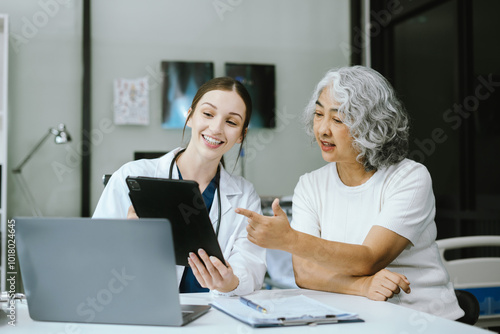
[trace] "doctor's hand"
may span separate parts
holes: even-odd
[[[279,204],[279,199],[276,198],[272,203],[273,217],[264,216],[252,211],[240,208],[236,208],[235,212],[248,218],[247,230],[248,234],[247,238],[252,242],[261,247],[275,249],[287,250],[288,246],[294,244],[295,235],[296,231],[291,228],[287,215],[282,209]]]
[[[136,213],[134,207],[131,205],[128,210],[127,217],[127,219],[137,219],[139,218]]]
[[[363,287],[363,295],[370,299],[378,301],[385,301],[391,298],[402,290],[406,293],[410,293],[411,291],[410,286],[409,288],[410,283],[404,275],[384,269],[383,269],[373,275],[365,277],[365,281]]]
[[[224,293],[232,291],[239,285],[239,279],[234,273],[229,263],[224,264],[217,258],[213,256],[209,256],[203,249],[198,249],[198,256],[194,253],[189,253],[188,262],[196,278],[202,287],[212,290],[216,290]]]

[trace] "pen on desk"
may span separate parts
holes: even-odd
[[[250,300],[243,297],[240,297],[240,301],[244,304],[254,309],[259,312],[263,313],[267,313],[267,310],[263,307],[257,304]]]

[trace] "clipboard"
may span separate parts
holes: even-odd
[[[274,299],[251,299],[255,304],[262,305],[267,311],[267,313],[262,313],[253,308],[241,303],[238,298],[217,298],[209,305],[214,308],[254,328],[269,327],[297,326],[304,325],[329,324],[359,322],[365,322],[355,313],[347,312],[334,308],[303,295],[293,296]]]
[[[215,256],[225,263],[221,249],[197,182],[190,180],[183,180],[136,176],[127,176],[126,181],[129,191],[129,197],[139,218],[166,218],[171,222],[176,261],[176,265],[188,266],[187,259],[191,251],[197,254],[198,249],[203,248],[209,256]]]

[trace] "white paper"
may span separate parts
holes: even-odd
[[[264,299],[250,298],[253,302],[265,308],[268,313],[262,313],[240,302],[239,298],[218,298],[211,304],[215,307],[231,315],[244,322],[251,324],[268,324],[279,323],[279,319],[293,320],[298,319],[305,319],[324,318],[327,316],[334,316],[339,320],[357,319],[357,314],[343,311],[329,306],[325,304],[303,295],[295,296],[273,299]]]

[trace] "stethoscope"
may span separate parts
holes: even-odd
[[[216,235],[218,238],[221,222],[221,207],[220,186],[220,164],[218,165],[216,176],[216,188],[218,204],[218,218],[216,231]],[[186,149],[185,148],[178,151],[171,162],[169,170],[169,179],[172,179],[172,176],[173,168],[178,158]]]

